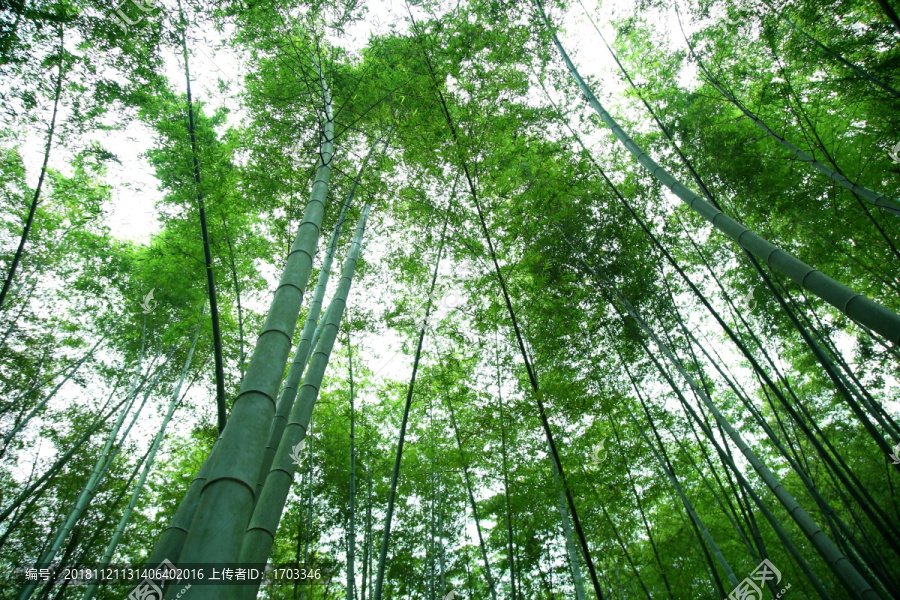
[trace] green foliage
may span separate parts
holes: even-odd
[[[860,410],[889,448],[897,444],[898,350],[818,299],[773,275],[775,295],[745,255],[639,167],[580,97],[531,3],[472,0],[460,4],[430,1],[394,6],[390,26],[378,26],[379,4],[362,2],[184,4],[192,28],[221,42],[214,60],[240,59],[242,78],[221,87],[224,103],[195,91],[194,115],[202,189],[195,186],[185,96],[164,76],[164,62],[180,54],[180,26],[171,14],[122,9],[142,21],[123,32],[104,3],[15,1],[0,9],[0,75],[4,80],[0,150],[0,265],[11,262],[31,203],[56,83],[61,80],[60,123],[23,260],[0,316],[0,440],[21,425],[0,456],[0,511],[45,473],[52,474],[0,523],[0,579],[37,560],[75,502],[117,416],[90,434],[93,423],[164,363],[160,382],[89,506],[58,556],[65,566],[99,559],[119,519],[198,324],[200,332],[190,383],[113,561],[145,561],[216,442],[210,322],[197,208],[198,190],[205,200],[222,328],[229,402],[234,398],[304,211],[320,150],[323,114],[318,63],[335,102],[335,157],[312,277],[365,155],[374,147],[348,220],[368,201],[373,212],[338,339],[269,558],[271,563],[306,563],[332,576],[327,584],[301,590],[308,600],[345,597],[350,470],[348,338],[352,340],[356,399],[356,596],[371,598],[400,422],[442,226],[448,231],[413,397],[388,556],[384,598],[439,600],[452,590],[467,600],[490,595],[462,471],[470,471],[487,555],[501,597],[526,598],[574,597],[572,567],[587,572],[583,557],[570,564],[545,437],[500,282],[501,276],[540,385],[562,466],[607,598],[713,598],[732,589],[724,570],[692,525],[685,505],[694,509],[739,580],[768,556],[796,596],[815,596],[815,588],[750,493],[783,525],[791,519],[619,299],[627,298],[749,445],[883,598],[900,591],[895,468],[859,417]],[[823,11],[818,3],[694,2],[684,6],[647,0],[630,7],[587,6],[636,86],[622,79],[594,31],[574,33],[585,9],[576,2],[544,5],[590,86],[641,148],[692,189],[700,185],[643,104],[646,100],[725,213],[834,279],[896,311],[900,311],[897,220],[796,159],[700,75],[678,22],[718,83],[785,139],[860,185],[894,197],[899,99],[871,80],[900,88],[898,35],[875,1],[841,0]],[[129,125],[151,133],[141,156],[158,183],[157,230],[143,242],[123,241],[109,225],[120,149],[93,134]],[[808,539],[783,526],[811,573],[834,598],[850,597]],[[263,587],[260,598],[301,598],[299,586]],[[760,365],[759,371],[724,331],[701,296]],[[350,247],[346,225],[334,259],[342,262]],[[772,440],[747,408],[749,402],[777,435]],[[79,589],[44,590],[61,598],[81,597]],[[120,590],[100,588],[97,598],[121,597]],[[473,188],[491,239],[483,236]],[[824,354],[818,357],[792,315]],[[872,76],[849,69],[835,54]]]

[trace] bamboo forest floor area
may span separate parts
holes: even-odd
[[[8,0],[0,9],[0,600],[805,600],[888,600],[900,598],[900,18],[899,0],[222,0]]]

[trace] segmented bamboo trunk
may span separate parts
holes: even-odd
[[[618,199],[648,236],[659,251],[670,263],[751,364],[759,376],[778,399],[817,450],[820,456],[841,480],[844,486],[859,502],[865,514],[869,516],[876,528],[896,551],[895,536],[891,534],[894,528],[879,507],[845,464],[836,449],[832,447],[827,438],[822,434],[825,443],[834,454],[836,459],[847,471],[847,475],[854,479],[854,484],[850,484],[845,476],[838,468],[830,454],[825,450],[789,401],[785,397],[781,390],[769,377],[747,347],[711,305],[653,233],[595,161],[591,159]],[[880,434],[876,432],[847,389],[851,386],[819,348],[816,343],[808,334],[805,327],[799,322],[792,307],[788,305],[769,277],[752,255],[745,251],[757,271],[770,288],[779,303],[805,339],[822,365],[833,379],[851,407],[886,454],[889,450]],[[703,192],[710,201],[718,207],[714,197],[655,112],[634,83],[629,74],[605,39],[591,18],[592,24],[633,89],[637,92],[643,103]],[[867,394],[862,385],[857,382],[864,396],[868,396],[868,401],[864,403],[868,409],[892,436],[897,436],[896,430],[892,429],[893,421],[883,410],[874,398]],[[728,296],[715,271],[707,264],[710,273],[725,296]],[[856,380],[848,365],[842,361],[839,354],[835,350],[835,355],[851,378]],[[814,576],[810,579],[820,595],[825,596],[824,591]],[[804,404],[794,395],[794,402],[805,413]],[[761,349],[763,349],[749,325],[748,330]],[[781,379],[790,393],[794,394],[787,382],[779,373]],[[763,350],[770,365],[778,372],[777,367]],[[801,559],[801,566],[808,576],[812,574],[810,570],[804,566]],[[579,143],[587,150],[577,133],[572,131]],[[813,419],[807,414],[812,425],[818,432],[818,427]],[[692,337],[691,333],[682,325],[686,335]],[[694,250],[699,253],[696,244],[691,240]],[[792,544],[788,543],[789,549],[795,554]],[[768,513],[768,509],[762,506],[761,510]],[[874,514],[870,507],[874,508],[879,515]],[[861,499],[860,495],[866,495],[866,500]],[[736,394],[743,399],[740,393],[735,389]],[[705,348],[701,345],[701,349],[706,353]],[[799,465],[793,468],[799,469]]]
[[[297,394],[297,390],[308,362],[310,353],[318,341],[318,336],[321,310],[331,271],[334,254],[346,219],[347,212],[354,202],[357,187],[378,142],[375,142],[362,163],[345,202],[342,207],[326,250],[305,323],[278,402],[257,484],[257,500],[264,484]]]
[[[227,413],[224,382],[224,361],[215,280],[203,189],[201,185],[201,174],[198,148],[196,139],[188,49],[186,38],[186,24],[180,0],[177,4],[181,28],[181,42],[185,76],[188,113],[188,128],[192,160],[192,164],[204,257],[213,338],[218,432],[221,436],[227,420]]]
[[[330,308],[320,341],[314,352],[302,384],[297,401],[291,410],[290,417],[262,492],[245,535],[239,556],[239,562],[254,563],[264,563],[269,555],[297,465],[293,458],[306,436],[307,430],[344,311],[360,253],[360,249],[371,205],[366,204],[359,219],[351,248],[344,264],[341,278]],[[217,600],[221,598],[253,598],[258,588],[258,584],[245,586],[203,586],[197,596],[199,600]]]
[[[172,562],[197,563],[228,563],[237,559],[256,498],[256,486],[265,451],[265,444],[275,411],[276,399],[291,346],[298,315],[311,271],[324,213],[332,166],[334,130],[334,119],[330,94],[321,69],[313,57],[319,75],[324,101],[325,122],[317,168],[308,203],[272,302],[225,429],[209,458],[208,479],[201,484],[194,515],[183,515],[190,524],[180,556],[162,556]],[[211,586],[198,586],[196,596],[205,595]],[[194,498],[190,498],[189,508],[193,506]]]

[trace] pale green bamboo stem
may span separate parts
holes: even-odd
[[[183,563],[219,563],[234,562],[237,558],[256,498],[256,486],[265,451],[265,444],[275,412],[278,392],[291,346],[298,315],[311,271],[324,213],[332,166],[334,130],[334,119],[330,94],[319,65],[313,60],[320,76],[326,117],[317,168],[308,203],[279,283],[227,424],[211,457],[207,480],[203,485],[179,559]],[[195,595],[201,597],[214,588],[210,586],[198,586]]]
[[[0,444],[0,457],[4,454],[6,447],[15,435],[19,431],[52,399],[62,386],[71,379],[87,359],[91,357],[99,345],[103,342],[105,338],[101,338],[87,353],[72,366],[69,372],[60,383],[35,406],[24,419],[23,419],[5,436]]]
[[[115,551],[122,538],[126,527],[136,506],[148,475],[153,465],[157,451],[165,434],[166,429],[180,401],[181,389],[188,372],[199,336],[200,327],[198,326],[192,340],[179,381],[174,391],[162,423],[153,441],[143,469],[135,485],[129,502],[119,522],[115,532],[106,548],[102,559],[99,568],[104,569],[109,566]],[[92,600],[99,586],[96,582],[87,587],[81,600]],[[201,320],[205,311],[205,305],[201,312]]]
[[[136,399],[137,381],[134,380],[130,394],[131,398],[125,408],[120,414],[108,436],[107,440],[73,506],[63,522],[58,529],[50,546],[40,558],[37,564],[43,566],[51,565],[58,552],[76,524],[87,509],[98,488],[101,480],[115,458],[121,445],[115,447],[115,442],[122,426]],[[18,600],[27,600],[32,597],[40,582],[29,582],[19,591]],[[123,437],[123,442],[144,406],[153,386],[147,390],[143,401],[130,422]],[[159,372],[161,376],[162,367]]]
[[[301,387],[297,401],[294,405],[258,503],[254,511],[244,538],[238,562],[253,563],[265,563],[269,555],[297,465],[292,457],[301,442],[305,439],[307,430],[344,311],[360,253],[360,247],[371,205],[366,204],[359,219],[354,237],[323,331],[322,337],[312,357]],[[258,584],[243,586],[204,586],[198,589],[197,600],[217,600],[221,598],[254,598]]]
[[[278,402],[257,484],[257,500],[265,482],[292,407],[296,398],[298,388],[311,351],[318,339],[320,315],[325,293],[331,273],[333,258],[343,227],[347,212],[354,202],[358,185],[378,142],[376,142],[369,151],[362,163],[345,202],[342,207],[325,253],[309,310],[289,371]]]

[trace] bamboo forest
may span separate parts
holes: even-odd
[[[900,591],[900,0],[5,0],[0,12],[0,600],[628,600],[897,599]]]

